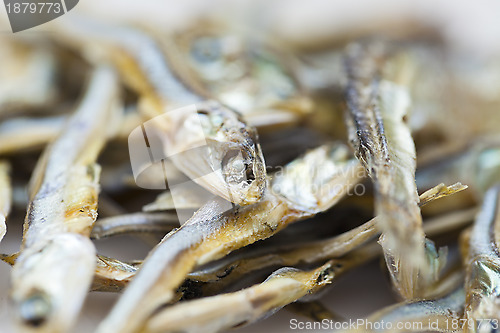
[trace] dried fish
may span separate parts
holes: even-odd
[[[12,204],[12,189],[10,179],[10,165],[5,161],[0,161],[0,242],[6,234],[6,219],[10,212]]]
[[[97,219],[93,227],[90,237],[94,239],[100,239],[122,234],[149,233],[161,233],[165,234],[174,228],[179,226],[179,223],[176,214],[170,213],[144,213],[140,212],[130,214],[120,215],[104,218]]]
[[[292,268],[282,268],[276,271],[262,283],[246,289],[233,293],[215,296],[186,302],[166,309],[152,317],[144,328],[144,332],[173,332],[177,331],[192,332],[198,332],[202,330],[206,332],[216,332],[233,327],[251,323],[278,310],[282,307],[305,296],[316,292],[331,282],[334,276],[334,269],[331,263],[326,264],[312,271],[302,271]]]
[[[109,125],[118,109],[118,89],[116,76],[110,68],[101,67],[96,69],[83,100],[69,121],[68,125],[55,142],[48,147],[40,160],[33,176],[30,191],[30,202],[26,218],[23,243],[21,251],[12,272],[12,288],[11,295],[16,311],[19,329],[27,331],[32,330],[39,332],[67,332],[73,325],[91,283],[95,265],[95,249],[88,237],[97,216],[97,205],[99,166],[94,163],[106,139]]]
[[[143,264],[137,276],[126,289],[122,297],[105,320],[100,324],[98,332],[135,332],[140,328],[144,320],[159,306],[172,300],[175,290],[183,281],[188,273],[195,267],[222,257],[230,252],[259,240],[270,237],[292,222],[314,215],[317,210],[310,206],[305,210],[277,193],[268,190],[263,200],[254,205],[234,208],[227,210],[227,205],[220,199],[216,199],[204,205],[190,220],[177,230],[168,234],[150,253]],[[332,164],[335,168],[328,168],[330,175],[320,173],[311,186],[325,187],[331,190],[322,192],[331,197],[322,197],[322,207],[332,206],[341,198],[360,180],[361,166],[353,159],[345,159],[345,154],[338,154],[346,147],[333,145],[328,147],[319,147],[302,158],[307,159],[307,155],[312,154],[322,158],[315,161],[316,166]],[[293,172],[305,179],[309,179],[310,174]],[[310,171],[310,166],[298,164],[298,168]],[[306,191],[313,192],[307,188],[308,182],[304,182]],[[283,177],[278,177],[280,183],[285,181]],[[341,187],[331,186],[339,184],[343,185]],[[121,319],[126,316],[126,323]],[[295,180],[299,185],[301,180]],[[325,153],[318,154],[318,150]]]
[[[424,296],[428,285],[432,284],[437,278],[445,259],[445,253],[436,251],[433,244],[426,240],[422,228],[422,220],[418,204],[418,196],[415,181],[416,158],[415,147],[408,127],[404,121],[411,103],[407,87],[411,80],[411,67],[408,57],[403,54],[398,54],[387,45],[379,41],[363,43],[355,43],[348,46],[346,53],[346,69],[348,74],[346,119],[349,132],[349,138],[358,158],[363,164],[375,184],[375,210],[382,222],[383,237],[379,240],[384,249],[387,264],[394,285],[399,294],[406,300]]]
[[[499,230],[499,215],[500,186],[496,185],[487,192],[480,212],[472,228],[466,258],[467,266],[466,293],[466,303],[465,314],[466,324],[464,328],[466,332],[494,332],[498,327],[500,304],[500,260],[498,247],[499,238],[498,234]]]

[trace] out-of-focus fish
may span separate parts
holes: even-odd
[[[480,202],[486,192],[492,185],[500,181],[500,136],[487,136],[478,138],[473,141],[466,144],[461,144],[456,147],[444,147],[432,154],[439,157],[428,157],[426,162],[421,165],[416,175],[416,180],[418,187],[423,189],[428,188],[438,179],[442,182],[453,182],[460,181],[469,185],[473,198],[469,204],[474,204],[474,200]]]
[[[168,234],[150,253],[142,265],[138,274],[124,292],[123,296],[98,328],[98,332],[135,332],[139,330],[148,316],[160,305],[170,302],[174,296],[176,288],[182,283],[189,272],[196,267],[220,258],[233,251],[259,240],[270,237],[290,223],[314,215],[319,209],[310,205],[306,207],[298,205],[270,189],[266,194],[264,199],[256,204],[242,207],[238,206],[228,210],[226,204],[219,199],[214,200],[206,204],[187,222],[179,229]],[[292,167],[302,168],[304,172],[290,173],[302,177],[293,181],[300,185],[302,179],[304,193],[322,194],[330,197],[322,197],[322,208],[329,208],[344,196],[360,179],[363,174],[362,169],[357,161],[349,158],[349,154],[338,151],[348,152],[347,147],[340,145],[320,146],[301,159],[310,154],[317,156],[314,167],[329,170],[329,175],[325,172],[311,173],[313,166],[297,163]],[[315,193],[309,186],[318,189]],[[318,190],[323,186],[329,190]],[[286,170],[283,175],[289,174]]]
[[[11,296],[15,309],[17,325],[20,330],[28,332],[64,332],[69,331],[79,312],[93,278],[95,267],[95,249],[88,237],[97,216],[97,206],[99,166],[95,164],[98,154],[104,144],[118,109],[118,84],[116,75],[109,67],[98,67],[93,75],[85,96],[60,136],[45,150],[34,172],[30,189],[30,201],[24,227],[24,234],[21,252],[12,271],[12,285]]]
[[[0,242],[6,234],[6,219],[10,212],[12,204],[12,188],[10,180],[10,165],[5,161],[0,161]]]
[[[130,214],[111,216],[113,217],[101,218],[97,219],[93,227],[90,237],[94,239],[100,239],[122,234],[149,233],[161,233],[165,234],[179,225],[179,223],[176,215],[172,213],[145,213],[140,212]]]
[[[347,90],[347,108],[346,117],[349,133],[349,138],[358,158],[363,164],[375,184],[375,213],[380,217],[383,233],[380,242],[384,249],[387,266],[391,274],[392,281],[399,294],[406,299],[424,296],[428,285],[432,284],[437,278],[445,259],[445,253],[438,253],[431,242],[426,240],[422,227],[422,218],[418,204],[419,200],[415,182],[416,156],[415,148],[409,128],[405,122],[411,103],[407,87],[411,83],[412,67],[407,56],[390,49],[390,45],[380,41],[371,41],[364,43],[353,43],[347,47],[345,60],[348,79]]]
[[[476,57],[469,52],[465,61],[464,56],[454,52],[450,52],[440,44],[426,47],[417,44],[407,47],[418,67],[415,79],[416,84],[412,86],[412,94],[415,98],[415,111],[410,118],[410,124],[414,132],[414,136],[421,150],[434,146],[438,143],[446,144],[451,143],[457,143],[466,144],[480,136],[497,134],[500,121],[497,110],[500,106],[500,97],[497,93],[500,88],[500,63],[496,56],[489,59]],[[470,112],[472,107],[476,112]]]
[[[78,49],[96,43],[102,47],[99,51],[89,57],[106,58],[116,65],[125,80],[141,97],[140,110],[152,119],[151,124],[161,139],[165,156],[176,155],[172,160],[177,167],[194,181],[211,192],[227,200],[240,205],[252,204],[261,199],[266,185],[266,170],[256,131],[253,127],[246,125],[237,112],[215,100],[209,100],[209,95],[197,82],[192,80],[189,69],[181,60],[173,45],[166,45],[164,40],[156,39],[146,32],[131,28],[94,21],[75,16],[71,21],[59,27],[63,40],[69,44],[74,43]],[[196,102],[196,112],[167,112],[182,106],[191,105]],[[144,127],[136,129],[141,130],[144,134]]]
[[[316,322],[320,322],[323,320],[339,321],[343,321],[344,318],[328,309],[322,302],[318,301],[311,301],[303,302],[299,301],[287,305],[284,309],[292,313],[297,315],[302,316]]]
[[[0,59],[2,59],[0,66],[0,82],[5,82],[0,87],[0,116],[12,114],[14,112],[23,112],[32,109],[47,107],[56,100],[55,82],[56,68],[56,60],[54,54],[45,46],[21,42],[5,36],[1,36],[0,41],[2,47],[0,50]]]
[[[42,147],[46,144],[54,140],[59,134],[67,120],[67,117],[63,116],[52,116],[54,117],[36,118],[13,118],[0,123],[0,154],[13,153],[17,153],[22,150],[34,149]]]
[[[279,125],[294,124],[311,111],[312,104],[295,77],[293,65],[297,63],[291,57],[281,54],[262,41],[251,37],[243,33],[239,33],[224,24],[205,20],[188,29],[184,29],[174,37],[181,54],[188,59],[187,63],[192,69],[197,77],[210,92],[225,104],[239,111],[249,123],[260,128]]]
[[[463,229],[468,226],[473,222],[478,211],[479,210],[475,207],[471,208],[458,211],[454,211],[443,215],[426,220],[424,224],[424,229],[426,233],[430,235],[443,234],[447,232],[447,231]]]
[[[202,330],[206,332],[216,332],[233,327],[252,323],[261,318],[272,314],[284,306],[297,300],[307,295],[315,293],[331,282],[334,276],[334,270],[332,262],[310,271],[302,271],[287,267],[277,270],[262,283],[237,292],[188,301],[163,310],[149,319],[143,331],[148,332],[198,332]]]
[[[8,119],[0,123],[0,154],[15,154],[21,151],[29,151],[42,148],[47,144],[53,141],[60,134],[69,117],[62,115],[56,116],[31,118],[24,117]],[[142,119],[138,113],[134,112],[126,112],[117,126],[115,133],[110,133],[113,139],[126,140],[132,130],[141,124]]]
[[[465,330],[467,332],[497,332],[500,319],[500,253],[499,249],[500,235],[500,185],[496,185],[489,190],[485,196],[483,205],[470,234],[470,239],[467,250],[467,261],[466,298],[465,319],[467,320]]]

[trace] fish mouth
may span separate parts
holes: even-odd
[[[242,205],[246,205],[256,203],[261,199],[266,187],[266,177],[264,164],[260,153],[260,147],[253,146],[251,149],[230,149],[224,155],[221,162],[221,170],[229,192],[229,196],[232,202]]]
[[[41,291],[35,291],[26,299],[19,304],[19,313],[22,324],[32,327],[40,327],[46,323],[52,312],[52,307],[48,295]]]

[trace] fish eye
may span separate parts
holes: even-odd
[[[220,59],[222,55],[222,49],[220,41],[216,38],[210,37],[201,37],[194,41],[191,47],[190,53],[193,59],[199,63],[206,64],[214,63]]]

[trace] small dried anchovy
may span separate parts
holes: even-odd
[[[498,185],[489,190],[485,196],[483,205],[479,214],[472,228],[466,258],[467,269],[466,290],[467,299],[466,300],[465,317],[468,321],[466,326],[465,331],[472,332],[495,331],[495,323],[487,320],[500,320],[500,264],[499,237],[500,227],[499,220],[500,186]],[[473,326],[468,324],[473,322]]]
[[[20,330],[26,330],[36,326],[40,331],[53,332],[67,331],[74,323],[90,286],[95,268],[95,249],[88,237],[97,216],[97,206],[99,167],[95,162],[98,154],[106,140],[108,123],[117,112],[118,92],[117,77],[110,68],[100,67],[95,70],[85,96],[62,133],[45,151],[37,166],[33,176],[30,191],[30,201],[25,223],[22,248],[12,271],[12,285],[11,296],[18,316],[17,321]],[[66,297],[70,292],[73,297]]]
[[[301,264],[310,264],[334,258],[339,258],[374,238],[380,231],[380,217],[376,217],[358,227],[332,238],[299,245],[282,246],[276,249],[269,249],[265,248],[252,255],[246,254],[237,259],[233,258],[229,263],[222,261],[219,265],[213,266],[205,270],[198,270],[188,275],[189,279],[199,282],[217,282],[216,285],[205,285],[199,288],[204,289],[215,289],[219,291],[232,282],[237,281],[250,272],[272,266],[293,266]],[[441,184],[421,195],[419,205],[423,206],[431,201],[463,191],[466,187],[460,184],[456,184],[448,187]],[[449,231],[449,227],[456,228],[459,223],[449,224],[447,220],[439,219],[428,223],[423,227],[434,235]],[[371,254],[380,255],[376,250],[366,256],[366,262],[372,258]],[[201,293],[207,295],[207,291]],[[267,252],[266,254],[260,252]]]
[[[345,64],[348,80],[346,91],[347,108],[346,119],[350,142],[356,153],[357,158],[361,161],[375,185],[375,212],[380,217],[383,234],[379,242],[384,249],[387,265],[395,288],[403,298],[408,299],[425,296],[427,286],[434,283],[445,260],[445,251],[437,252],[431,242],[426,240],[422,225],[422,218],[418,204],[419,200],[415,181],[416,159],[415,146],[408,126],[405,122],[411,103],[408,87],[412,74],[412,67],[407,55],[392,49],[389,44],[379,41],[371,41],[364,43],[353,43],[347,47]]]

